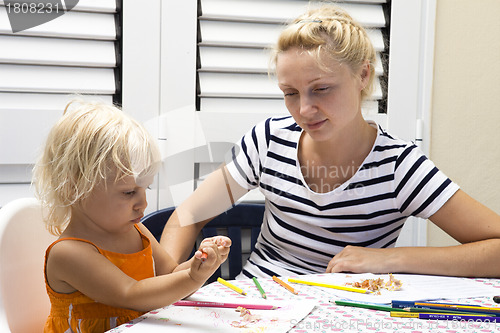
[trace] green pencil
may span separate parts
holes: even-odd
[[[252,279],[254,283],[259,291],[262,297],[262,298],[267,299],[267,298],[266,294],[258,281],[256,277],[253,277]]]
[[[383,311],[394,312],[407,312],[403,309],[399,308],[392,308],[391,306],[379,305],[362,303],[345,301],[337,301],[336,299],[335,304],[338,305],[355,307],[364,308]]]

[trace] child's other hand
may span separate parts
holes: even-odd
[[[228,257],[228,255],[230,251],[230,247],[232,243],[231,239],[225,236],[213,236],[215,237],[206,238],[201,242],[200,247],[202,247],[210,243],[217,245],[218,250],[222,260],[222,262],[226,261]]]

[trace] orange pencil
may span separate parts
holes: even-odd
[[[207,253],[203,252],[202,251],[201,260],[203,262],[207,259],[208,255]]]
[[[289,291],[296,295],[299,293],[293,289],[291,286],[281,280],[275,276],[272,276],[273,280],[285,288]]]

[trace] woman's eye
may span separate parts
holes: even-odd
[[[294,92],[288,92],[283,94],[285,95],[283,96],[288,97],[293,96],[297,94]]]
[[[323,92],[328,90],[330,88],[328,87],[321,87],[314,89],[314,91],[319,92]]]

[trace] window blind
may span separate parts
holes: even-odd
[[[268,75],[270,68],[270,49],[277,39],[285,24],[304,12],[310,6],[320,6],[322,2],[299,0],[200,0],[198,18],[197,87],[196,107],[202,124],[211,124],[203,129],[208,142],[216,142],[230,139],[236,142],[252,125],[269,116],[288,113],[284,105],[283,95],[274,78]],[[387,59],[388,49],[386,41],[389,33],[389,3],[384,0],[367,1],[363,0],[353,0],[336,3],[344,8],[359,22],[366,28],[377,52],[375,88],[371,99],[363,104],[362,108],[366,117],[375,120],[383,126],[386,122],[386,88],[387,66],[383,66],[382,59]],[[207,154],[196,156],[195,180],[202,181],[205,175],[220,165],[224,158],[222,152],[212,151],[209,159]]]
[[[276,112],[277,100],[282,100],[282,93],[274,82],[268,76],[270,54],[269,49],[276,40],[284,24],[300,14],[308,7],[321,4],[315,1],[271,0],[200,0],[198,48],[198,110],[202,112],[218,112],[226,109],[234,100],[234,112],[252,112],[257,104],[260,111]],[[350,1],[338,3],[366,28],[377,52],[376,75],[376,87],[371,101],[364,105],[365,113],[371,114],[384,113],[386,109],[378,106],[386,94],[380,82],[385,74],[381,59],[388,53],[383,37],[387,32],[388,23],[386,19],[387,7],[386,1]],[[279,110],[286,112],[282,102]]]
[[[30,169],[49,130],[62,113],[63,108],[76,94],[85,99],[98,99],[108,103],[121,102],[120,89],[120,7],[120,1],[110,0],[80,0],[72,10],[50,21],[23,31],[13,33],[8,19],[6,3],[0,0],[0,152],[0,186],[12,186],[16,184],[29,184],[32,173],[21,171]]]

